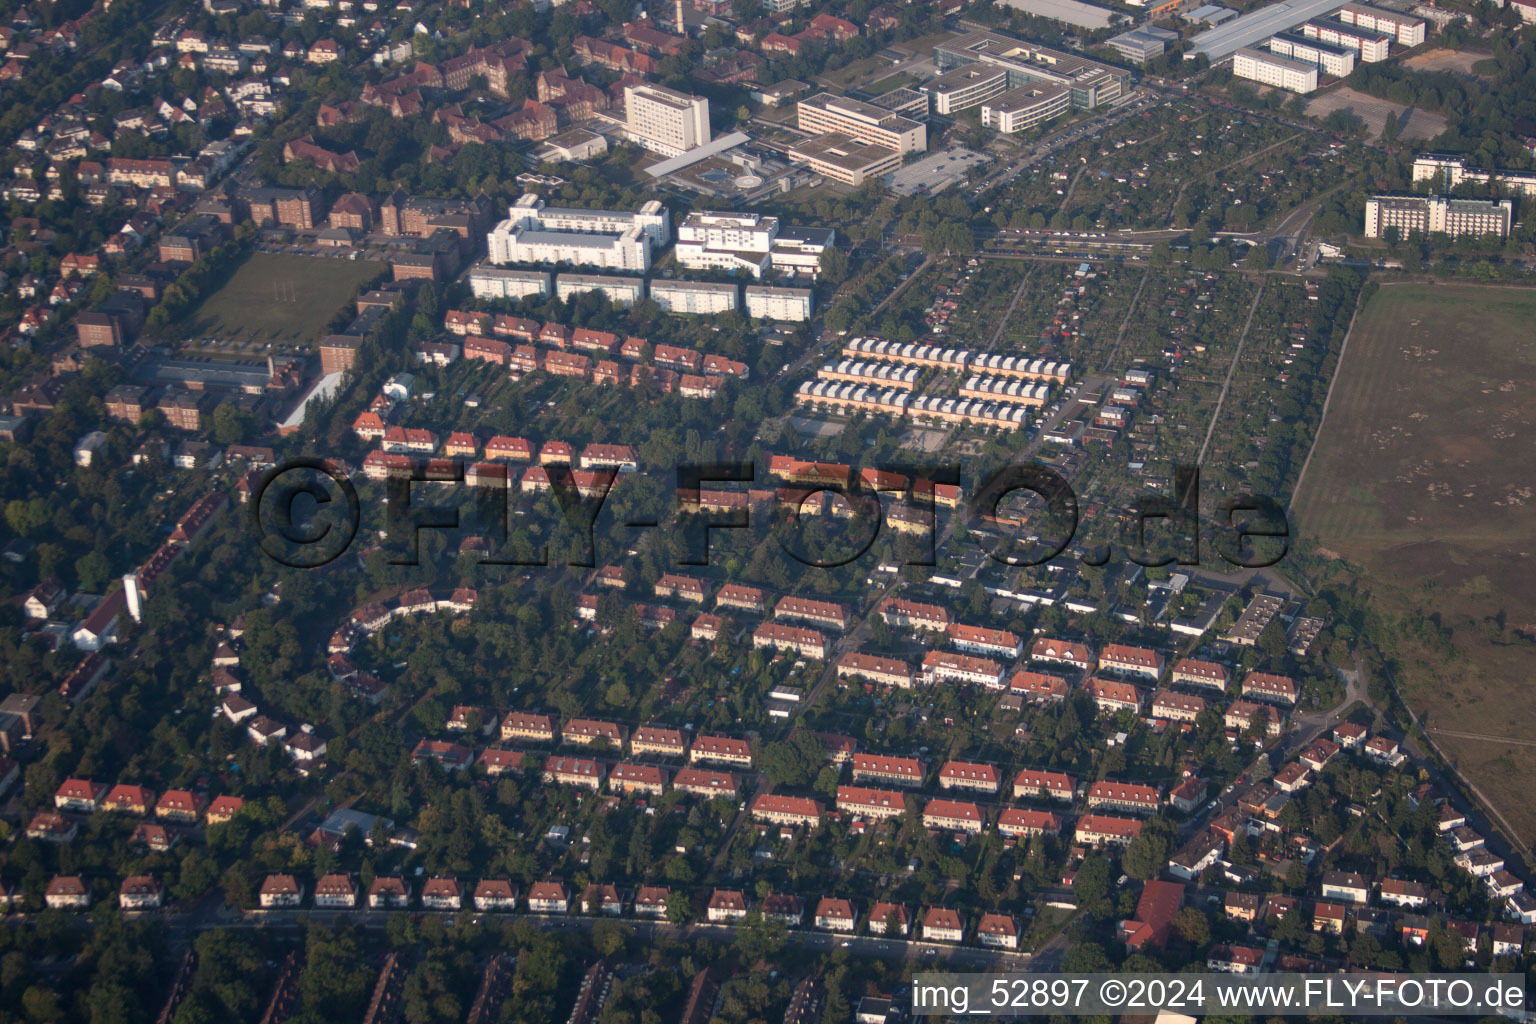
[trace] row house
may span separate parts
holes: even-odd
[[[842,812],[875,820],[883,820],[901,816],[906,808],[904,795],[901,791],[845,785],[839,785],[837,791],[837,808]]]
[[[820,824],[822,809],[820,802],[810,798],[773,794],[760,794],[752,801],[751,812],[754,819],[781,825],[816,827]]]
[[[1241,689],[1243,696],[1251,699],[1292,705],[1296,703],[1299,691],[1297,685],[1293,679],[1287,676],[1260,672],[1249,672],[1244,678]]]
[[[618,336],[609,332],[577,327],[571,333],[569,344],[572,349],[609,356],[613,354],[619,344]]]
[[[626,731],[622,726],[613,722],[580,718],[568,720],[561,729],[561,742],[585,746],[601,741],[615,749],[621,749],[625,741]]]
[[[1154,694],[1151,706],[1152,717],[1171,721],[1192,722],[1207,709],[1207,702],[1201,697],[1179,693],[1168,689],[1160,689]]]
[[[1161,796],[1159,790],[1153,786],[1114,782],[1107,780],[1101,780],[1091,785],[1086,796],[1085,803],[1087,807],[1126,811],[1133,813],[1155,814],[1161,805]]]
[[[1067,802],[1072,802],[1075,794],[1075,781],[1069,776],[1063,773],[1025,769],[1017,774],[1013,782],[1013,795],[1016,800],[1031,797]]]
[[[500,738],[505,741],[519,740],[537,743],[554,743],[556,732],[553,718],[549,715],[520,712],[510,712],[500,725]]]
[[[543,778],[545,782],[582,787],[595,791],[601,788],[604,777],[603,767],[597,762],[589,759],[558,756],[552,756],[545,759],[543,767]]]
[[[999,791],[1000,783],[997,769],[992,765],[955,761],[951,760],[944,763],[939,772],[938,781],[940,789],[965,789],[994,794]]]
[[[673,779],[673,788],[684,793],[709,799],[720,797],[734,798],[739,788],[739,781],[736,776],[728,772],[706,769],[684,768],[678,770]]]
[[[1018,670],[1008,680],[1009,692],[1032,702],[1045,703],[1059,701],[1065,699],[1069,691],[1069,683],[1064,679],[1057,676],[1025,670]]]
[[[699,735],[689,749],[689,763],[701,762],[729,764],[750,768],[753,763],[751,750],[748,741],[736,738],[710,735]]]
[[[866,679],[879,685],[908,689],[912,687],[914,675],[911,665],[899,659],[848,651],[839,657],[836,668],[837,678],[853,677]]]
[[[959,649],[983,655],[997,656],[1016,659],[1022,651],[1022,641],[1018,635],[1010,631],[953,623],[947,628],[947,635],[951,644]]]
[[[795,619],[814,623],[841,631],[847,628],[847,610],[839,603],[790,596],[782,598],[776,603],[773,614],[775,619]]]
[[[656,365],[676,370],[696,373],[700,370],[703,356],[698,351],[667,345],[658,344],[653,348],[652,359]]]
[[[884,622],[893,627],[945,632],[950,624],[949,610],[941,606],[921,603],[888,596],[879,604],[878,612]]]
[[[664,771],[657,766],[626,763],[616,764],[609,773],[609,789],[626,794],[641,793],[660,797],[664,792],[666,777]]]
[[[1170,678],[1172,682],[1224,691],[1229,681],[1229,673],[1225,666],[1214,662],[1185,658],[1180,660],[1174,665]]]
[[[930,828],[979,834],[985,826],[986,816],[979,805],[969,802],[935,798],[926,803],[923,813],[923,823],[925,827]]]
[[[753,633],[753,648],[767,648],[792,651],[801,656],[816,660],[825,660],[829,651],[829,643],[824,635],[812,629],[784,625],[772,622],[763,622]]]
[[[630,740],[630,750],[633,755],[649,754],[666,757],[683,757],[688,752],[683,733],[679,730],[653,726],[643,726],[636,729]]]
[[[921,762],[912,758],[867,754],[854,754],[852,761],[852,780],[856,782],[865,781],[887,782],[909,788],[918,788],[922,786],[925,773]]]
[[[1083,643],[1044,637],[1039,637],[1033,641],[1030,651],[1030,660],[1066,665],[1086,671],[1091,671],[1095,667],[1096,661],[1090,648]]]
[[[1126,846],[1141,833],[1142,821],[1137,819],[1090,813],[1080,816],[1075,825],[1074,838],[1077,843],[1089,846]]]
[[[701,604],[707,599],[707,587],[704,581],[696,577],[670,573],[666,573],[659,578],[653,588],[654,596],[675,598]]]
[[[716,594],[715,608],[726,607],[735,608],[760,614],[766,610],[766,593],[758,588],[736,584],[726,584]]]
[[[932,685],[946,681],[979,686],[989,689],[1002,689],[1004,669],[1002,665],[993,660],[947,651],[927,651],[922,662],[923,682]]]
[[[1063,826],[1062,818],[1054,813],[1035,809],[1010,807],[1003,809],[1000,813],[997,827],[1000,834],[1017,839],[1043,835],[1059,835]]]
[[[1161,676],[1165,661],[1161,653],[1148,649],[1112,644],[1106,646],[1101,652],[1098,662],[1099,670],[1126,675],[1133,675],[1146,677],[1155,681]]]
[[[1132,684],[1119,681],[1097,678],[1093,678],[1086,683],[1084,689],[1101,711],[1116,713],[1120,711],[1129,711],[1135,714],[1140,714],[1142,697],[1139,690]]]

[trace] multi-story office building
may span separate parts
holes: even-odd
[[[680,264],[689,269],[743,270],[758,278],[770,267],[772,250],[780,227],[777,218],[748,213],[737,214],[709,212],[692,212],[678,225],[675,255]]]
[[[773,269],[786,273],[816,276],[819,272],[821,255],[836,242],[835,229],[828,227],[804,227],[782,226],[772,245],[770,256]]]
[[[1465,182],[1494,184],[1527,197],[1536,196],[1536,172],[1488,169],[1468,167],[1461,156],[1435,154],[1418,154],[1415,159],[1413,167],[1413,182],[1430,181],[1443,174],[1443,188],[1449,190]]]
[[[1363,4],[1347,3],[1334,15],[1342,22],[1390,35],[1402,46],[1411,47],[1423,44],[1426,33],[1425,20],[1410,14],[1405,14]]]
[[[1128,60],[1138,63],[1143,63],[1164,53],[1168,43],[1177,41],[1179,37],[1177,33],[1151,25],[1146,25],[1120,34],[1109,39],[1106,43]]]
[[[1006,88],[1015,89],[1032,84],[1046,83],[1070,87],[1071,105],[1079,109],[1092,109],[1108,104],[1126,93],[1130,86],[1130,72],[1074,54],[1052,49],[990,31],[980,30],[947,40],[934,46],[934,64],[942,71],[978,63],[1005,70],[1007,74]]]
[[[789,321],[808,321],[812,316],[813,294],[810,289],[749,285],[744,289],[746,310],[749,316],[756,318]]]
[[[979,105],[1007,91],[1009,86],[1007,70],[1002,67],[975,62],[953,68],[924,83],[920,89],[931,97],[933,112],[946,115]]]
[[[797,123],[800,130],[819,135],[834,133],[844,135],[861,144],[878,146],[902,154],[926,149],[926,125],[859,100],[823,93],[799,102],[797,110]]]
[[[1362,62],[1377,62],[1387,59],[1391,38],[1388,34],[1358,25],[1348,24],[1332,17],[1310,20],[1301,26],[1301,35],[1335,45],[1354,49]]]
[[[652,84],[629,85],[625,90],[626,126],[631,137],[646,148],[670,156],[677,156],[711,141],[708,98],[688,94]]]
[[[1389,227],[1396,227],[1404,237],[1415,231],[1425,236],[1442,233],[1452,237],[1494,234],[1502,238],[1507,237],[1513,218],[1513,200],[1458,199],[1441,196],[1407,196],[1379,195],[1366,199],[1364,235],[1371,238],[1381,237]]]
[[[720,283],[656,279],[650,283],[650,297],[666,312],[684,314],[714,314],[738,309],[738,285],[730,283]]]
[[[984,103],[981,109],[982,123],[1004,134],[1011,134],[1041,125],[1067,113],[1071,108],[1071,89],[1065,85],[1038,83],[1009,90]]]
[[[1325,74],[1340,78],[1347,77],[1355,67],[1357,52],[1353,49],[1329,43],[1317,38],[1310,38],[1293,32],[1283,32],[1271,38],[1267,45],[1270,52],[1276,55],[1316,66]]]
[[[646,201],[636,213],[547,207],[541,197],[527,193],[510,207],[508,216],[488,234],[488,258],[490,263],[567,263],[643,272],[649,269],[652,245],[665,245],[671,236],[668,210],[657,200]]]
[[[861,142],[849,135],[839,132],[829,132],[794,144],[787,152],[791,159],[808,165],[812,171],[825,177],[856,187],[868,179],[881,177],[900,168],[903,162],[901,153],[882,145]]]
[[[1265,51],[1244,47],[1233,53],[1233,72],[1236,77],[1254,81],[1303,94],[1309,93],[1317,89],[1318,66]]]

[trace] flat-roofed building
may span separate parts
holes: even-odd
[[[667,156],[677,156],[710,142],[709,99],[648,83],[628,85],[625,89],[626,128],[630,137],[646,148]]]
[[[1006,85],[1010,90],[1041,82],[1069,86],[1072,107],[1086,110],[1103,106],[1125,95],[1130,85],[1130,72],[1075,54],[1050,48],[987,30],[979,30],[945,39],[933,48],[934,63],[942,72],[976,63],[1005,70],[1008,78]]]
[[[1536,171],[1493,170],[1468,166],[1464,157],[1440,154],[1417,154],[1413,166],[1413,182],[1439,180],[1439,187],[1450,191],[1465,182],[1492,184],[1528,198],[1536,197]]]
[[[807,288],[779,287],[748,285],[744,289],[745,305],[748,315],[753,318],[796,322],[803,322],[811,319],[813,308],[813,291]]]
[[[813,172],[827,178],[855,187],[862,185],[867,180],[881,177],[899,169],[903,164],[902,152],[877,143],[862,141],[846,132],[827,132],[792,144],[787,153],[792,160],[807,164]]]
[[[731,213],[694,211],[677,225],[677,241],[673,252],[679,264],[688,269],[720,269],[730,271],[743,270],[759,278],[772,264],[771,254],[780,228],[777,217],[748,213]]]
[[[1341,78],[1350,74],[1355,66],[1357,54],[1355,50],[1292,32],[1283,32],[1271,38],[1267,45],[1271,53],[1319,67],[1325,74]]]
[[[1426,22],[1420,17],[1364,4],[1346,3],[1334,16],[1342,22],[1390,35],[1403,47],[1412,47],[1422,44],[1425,40]]]
[[[739,286],[733,283],[672,280],[659,278],[651,281],[649,285],[650,296],[663,311],[674,314],[711,315],[737,310],[739,302]]]
[[[844,96],[822,93],[800,101],[797,107],[797,125],[800,130],[814,135],[841,134],[861,143],[878,146],[902,154],[927,149],[926,126],[921,123],[861,101]]]
[[[1513,219],[1513,202],[1509,199],[1465,199],[1440,196],[1411,196],[1377,195],[1368,198],[1365,205],[1364,234],[1370,238],[1383,237],[1388,228],[1395,227],[1404,238],[1416,232],[1425,237],[1436,234],[1445,234],[1452,237],[1492,235],[1507,238]]]
[[[1039,126],[1066,114],[1072,109],[1072,93],[1068,86],[1051,83],[1033,83],[1008,90],[988,99],[982,104],[981,117],[983,125],[994,128],[1002,134],[1012,134]]]
[[[1301,25],[1301,34],[1306,37],[1319,39],[1327,43],[1352,49],[1358,53],[1361,62],[1370,63],[1387,59],[1392,35],[1356,24],[1350,24],[1334,18],[1317,18]]]
[[[503,268],[478,264],[470,272],[468,277],[472,293],[478,298],[493,299],[517,299],[527,297],[541,299],[551,294],[551,274],[544,271]]]
[[[646,295],[646,284],[644,278],[620,276],[568,273],[561,273],[556,276],[556,294],[563,301],[569,301],[574,297],[591,292],[601,292],[608,301],[616,305],[627,307],[642,301]]]
[[[929,95],[934,113],[947,116],[964,109],[980,105],[1008,90],[1008,73],[1005,68],[974,62],[944,72],[922,84],[921,91]]]
[[[1232,59],[1233,74],[1237,77],[1284,89],[1301,94],[1308,94],[1317,88],[1318,66],[1266,51],[1245,47],[1234,52]]]

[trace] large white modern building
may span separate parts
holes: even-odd
[[[1239,78],[1249,80],[1303,94],[1310,93],[1318,87],[1318,66],[1265,51],[1245,47],[1236,51],[1232,58],[1234,75]]]
[[[1413,47],[1423,43],[1426,35],[1426,24],[1423,19],[1411,14],[1405,14],[1359,3],[1346,3],[1335,15],[1342,22],[1390,35],[1396,42],[1405,47]]]
[[[1316,66],[1325,74],[1340,78],[1346,77],[1353,71],[1356,61],[1356,51],[1350,48],[1335,45],[1295,33],[1288,32],[1278,34],[1269,40],[1268,47],[1273,54]]]
[[[551,275],[546,271],[512,269],[489,266],[481,264],[474,267],[468,276],[472,292],[477,298],[496,299],[516,299],[531,296],[541,299],[551,293]]]
[[[678,226],[675,256],[681,265],[689,269],[720,269],[730,271],[745,271],[759,278],[771,265],[773,246],[779,231],[778,218],[748,213],[724,213],[698,211],[690,213]]]
[[[836,243],[835,229],[828,227],[808,227],[786,226],[781,227],[771,249],[771,262],[773,269],[784,273],[816,277],[820,271],[820,261],[822,254]]]
[[[1462,199],[1434,196],[1377,195],[1367,199],[1365,207],[1364,235],[1371,238],[1381,237],[1389,227],[1396,227],[1404,238],[1416,231],[1425,236],[1442,233],[1453,237],[1469,235],[1478,236],[1492,234],[1506,238],[1513,220],[1513,200]]]
[[[937,81],[945,80],[951,69],[968,67],[997,69],[1006,72],[1006,82],[987,98],[995,98],[1006,90],[1041,83],[1069,86],[1071,106],[1087,110],[1106,105],[1126,94],[1130,88],[1131,72],[1072,53],[1053,49],[993,32],[982,30],[952,38],[934,46],[933,61],[943,74]],[[989,78],[977,78],[974,83],[989,82]]]
[[[739,288],[737,284],[659,279],[650,282],[650,297],[666,312],[678,314],[716,314],[737,309]]]
[[[1071,108],[1071,90],[1068,86],[1046,83],[1037,83],[1010,90],[984,103],[981,110],[982,124],[1005,134],[1012,134],[1041,125],[1069,112]]]
[[[809,289],[748,285],[744,290],[747,314],[755,318],[788,321],[807,321],[811,318],[813,305],[813,292]]]
[[[636,84],[625,88],[626,127],[630,136],[644,147],[668,156],[677,156],[711,141],[708,98],[688,94],[656,85]]]
[[[1536,197],[1536,172],[1486,169],[1467,166],[1463,157],[1453,155],[1433,154],[1418,154],[1413,165],[1413,182],[1430,181],[1443,174],[1443,188],[1449,190],[1465,182],[1495,184],[1526,197]]]
[[[529,193],[511,205],[507,219],[497,224],[487,236],[489,262],[496,264],[519,263],[560,263],[644,272],[650,268],[652,246],[665,245],[670,239],[669,211],[657,200],[646,201],[636,213],[548,207],[539,196]]]
[[[816,135],[835,133],[846,135],[858,142],[891,150],[899,154],[926,149],[926,126],[922,123],[852,98],[822,93],[803,100],[797,105],[797,124],[800,130]]]
[[[1008,90],[1008,73],[1006,68],[978,62],[973,62],[949,70],[924,83],[920,89],[930,97],[933,111],[941,115],[947,115],[982,104]]]

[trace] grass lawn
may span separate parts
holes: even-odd
[[[333,316],[358,288],[388,269],[383,263],[299,255],[255,252],[227,282],[178,325],[178,333],[185,339],[215,338],[237,345],[267,343],[288,348],[315,343],[321,336]]]
[[[904,72],[898,72],[870,85],[863,87],[861,91],[871,97],[879,96],[899,88],[917,83],[919,79]]]
[[[1359,578],[1384,616],[1415,612],[1435,616],[1451,638],[1449,646],[1429,635],[1408,637],[1397,652],[1400,685],[1439,746],[1530,841],[1536,838],[1536,760],[1529,747],[1498,743],[1498,737],[1529,738],[1536,729],[1536,703],[1528,698],[1529,659],[1536,630],[1536,522],[1528,506],[1536,496],[1536,408],[1529,397],[1536,388],[1536,291],[1495,287],[1405,284],[1383,286],[1360,314],[1345,354],[1312,462],[1293,511],[1297,532],[1361,570]],[[1466,733],[1477,738],[1441,735],[1437,729]]]
[[[858,83],[870,77],[879,70],[890,66],[891,61],[877,55],[854,61],[840,68],[820,74],[817,80],[827,87],[846,90],[854,87]]]

